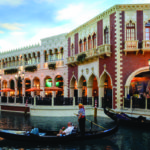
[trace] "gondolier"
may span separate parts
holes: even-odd
[[[85,116],[85,110],[83,104],[80,103],[78,106],[79,106],[78,117],[79,126],[81,135],[84,135],[85,133],[85,119],[86,121]]]

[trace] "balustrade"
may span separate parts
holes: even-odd
[[[138,47],[138,40],[135,40],[131,41],[125,41],[125,49],[124,50],[126,55],[127,53],[128,52],[136,52],[136,54],[137,54],[139,50]]]

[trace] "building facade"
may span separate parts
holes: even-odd
[[[26,89],[32,87],[40,87],[43,91],[37,93],[31,92],[31,95],[37,94],[44,97],[51,94],[54,98],[58,94],[59,97],[59,92],[46,92],[45,89],[49,81],[50,86],[56,86],[56,84],[61,84],[60,86],[63,90],[60,94],[65,97],[74,97],[77,99],[88,99],[93,98],[98,101],[98,106],[103,108],[104,101],[110,107],[117,109],[121,109],[124,104],[125,98],[135,97],[138,102],[141,97],[147,100],[149,97],[149,92],[150,88],[148,88],[150,79],[150,75],[148,61],[150,57],[150,4],[133,4],[129,5],[116,5],[98,15],[79,27],[68,33],[46,38],[41,40],[41,45],[30,46],[4,53],[1,53],[0,58],[0,70],[2,75],[1,84],[1,89],[8,87],[15,88],[15,93],[7,93],[7,97],[12,94],[17,95],[19,92],[23,95],[27,95]],[[24,73],[24,80],[22,80],[21,91],[19,91],[18,86],[15,76],[19,70]],[[150,107],[149,101],[145,101],[146,107]],[[4,91],[0,94],[4,97]]]

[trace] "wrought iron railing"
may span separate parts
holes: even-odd
[[[16,97],[16,103],[23,103],[23,98],[21,97]]]
[[[7,97],[3,96],[1,98],[1,102],[3,103],[7,103]]]
[[[9,97],[8,100],[9,103],[14,103],[15,97]]]
[[[56,97],[58,98],[54,98],[54,105],[57,106],[55,105],[59,106],[62,105],[60,106],[64,105],[62,106],[66,105],[64,106],[69,105],[73,105],[73,98],[71,97],[66,98],[68,97]]]

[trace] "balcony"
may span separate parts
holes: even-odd
[[[110,57],[111,55],[111,45],[109,44],[103,44],[105,45],[98,46],[98,55],[101,56],[99,57],[104,59],[104,56],[106,56]]]
[[[150,40],[144,40],[142,42],[142,46],[143,54],[145,53],[143,52],[147,52],[145,51],[150,52]]]
[[[3,68],[10,68],[8,69],[20,66],[22,66],[22,61],[18,61],[14,62],[10,62],[3,64]]]
[[[24,61],[24,65],[26,66],[35,65],[39,63],[40,63],[40,59],[30,59],[32,60]]]
[[[67,60],[67,64],[73,66],[77,65],[78,64],[82,63],[82,61],[78,62],[80,61],[77,61],[78,56],[83,55],[81,54],[86,54],[85,60],[83,61],[90,61],[94,59],[96,59],[100,57],[101,58],[105,58],[103,57],[108,56],[108,58],[111,54],[111,51],[110,44],[106,44],[102,45],[97,47],[99,48],[94,48],[81,53],[77,54],[73,56],[68,57]]]
[[[137,55],[139,51],[138,46],[138,40],[133,40],[135,41],[125,41],[125,48],[124,51],[126,56],[128,52],[136,52]]]

